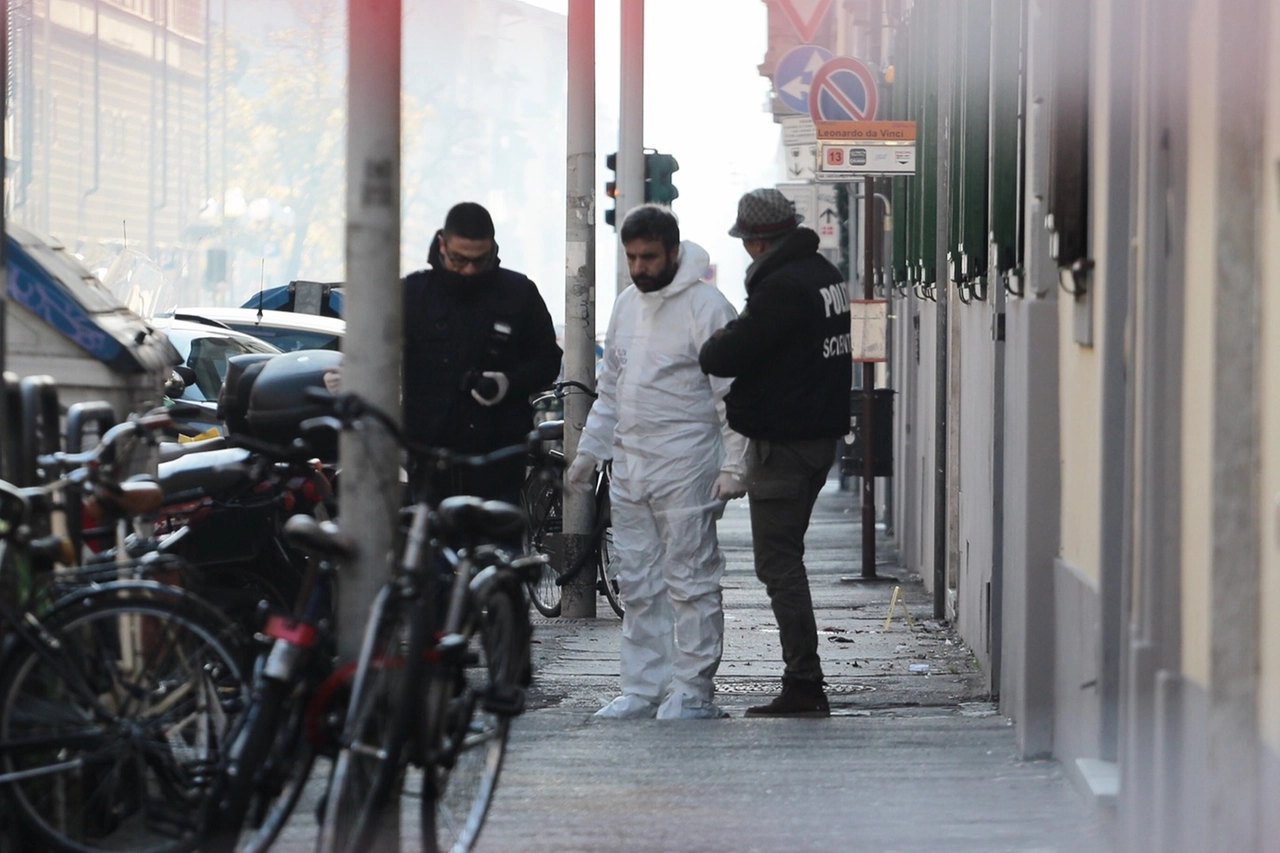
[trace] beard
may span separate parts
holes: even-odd
[[[664,270],[656,275],[648,275],[632,278],[633,283],[641,291],[647,293],[658,291],[667,286],[674,280],[678,267],[677,263],[669,260]]]

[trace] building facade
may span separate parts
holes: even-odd
[[[935,586],[935,599],[978,655],[1026,758],[1054,756],[1098,807],[1115,810],[1122,849],[1135,851],[1274,850],[1280,795],[1280,626],[1280,527],[1280,4],[1272,0],[901,0],[845,1],[852,53],[876,65],[886,80],[881,118],[917,121],[920,168],[914,177],[888,179],[895,216],[878,265],[894,317],[890,383],[895,390],[895,476],[888,516],[906,564]]]
[[[186,248],[214,179],[209,141],[213,118],[209,71],[210,28],[206,0],[9,0],[8,33],[9,64],[5,122],[6,177],[4,210],[8,217],[41,233],[52,235],[89,261],[101,246],[130,246],[152,258],[169,275],[180,276],[186,263]]]

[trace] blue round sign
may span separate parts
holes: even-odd
[[[782,104],[796,113],[809,114],[810,87],[817,71],[832,58],[831,52],[820,46],[805,44],[792,48],[781,58],[777,64],[773,78],[775,94]]]

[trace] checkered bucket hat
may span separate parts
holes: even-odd
[[[773,238],[787,234],[803,221],[804,216],[796,213],[793,202],[775,188],[759,188],[746,193],[739,201],[737,219],[733,227],[728,232],[731,237],[747,239]]]

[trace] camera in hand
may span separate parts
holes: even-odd
[[[467,371],[462,377],[461,390],[467,392],[474,390],[477,394],[487,400],[494,398],[500,390],[497,380],[481,375],[487,370],[497,370],[513,329],[510,324],[501,320],[495,320],[487,338],[482,363],[492,366]]]
[[[461,384],[461,390],[468,392],[473,390],[488,401],[499,393],[499,386],[497,380],[491,377],[483,376],[481,371],[474,370],[464,373]]]

